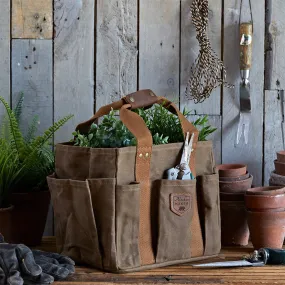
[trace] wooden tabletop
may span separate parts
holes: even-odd
[[[183,264],[139,272],[124,274],[117,274],[105,273],[92,268],[82,267],[76,267],[76,273],[67,280],[63,282],[54,282],[55,285],[112,285],[117,284],[140,285],[145,284],[149,285],[156,284],[196,284],[203,285],[232,284],[236,285],[269,284],[285,284],[285,267],[279,266],[252,267],[248,268],[216,269],[197,269],[188,264]],[[244,248],[236,248],[232,247],[223,249],[219,257],[209,261],[215,261],[236,260],[252,252],[252,248],[248,247]],[[52,236],[43,239],[43,243],[38,249],[55,252],[55,240]]]

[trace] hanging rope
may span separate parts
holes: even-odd
[[[218,57],[215,52],[212,48],[207,33],[208,20],[209,8],[208,0],[194,0],[192,4],[191,9],[192,21],[196,29],[197,35],[196,37],[199,43],[200,51],[198,56],[190,71],[190,77],[187,86],[185,94],[188,99],[192,100],[196,103],[200,103],[209,97],[213,89],[223,84],[225,87],[233,88],[233,86],[226,83],[226,71],[223,63]]]

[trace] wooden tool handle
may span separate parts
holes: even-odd
[[[252,50],[253,30],[253,26],[251,22],[249,23],[244,23],[240,24],[240,69],[243,70],[250,70],[252,61]]]

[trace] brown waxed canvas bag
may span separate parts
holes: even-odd
[[[198,131],[182,114],[175,105],[165,98],[155,96],[151,90],[142,90],[124,97],[119,101],[103,107],[88,121],[79,125],[76,129],[83,133],[87,133],[92,123],[98,118],[109,113],[111,109],[120,110],[120,119],[137,139],[137,146],[118,148],[91,148],[74,146],[70,143],[57,144],[56,149],[56,170],[54,175],[47,178],[54,208],[57,248],[59,252],[69,256],[79,263],[84,263],[106,271],[122,273],[199,260],[217,255],[221,248],[219,185],[216,172],[211,141],[198,142]],[[152,145],[152,137],[142,118],[132,110],[138,108],[149,107],[156,103],[160,104],[179,117],[184,135],[188,132],[195,135],[190,164],[191,170],[197,179],[191,180],[164,180],[165,171],[179,164],[184,143],[176,143],[160,145]]]

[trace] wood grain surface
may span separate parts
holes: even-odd
[[[12,104],[13,108],[17,103],[19,98],[19,94],[23,91],[24,97],[23,107],[20,126],[24,134],[26,134],[32,121],[36,115],[38,118],[38,130],[36,135],[40,135],[52,125],[53,121],[53,80],[52,73],[53,69],[52,52],[52,40],[21,40],[17,39],[12,41],[12,98],[13,96]]]
[[[97,3],[96,50],[96,109],[108,104],[112,101],[117,101],[122,97],[137,90],[137,70],[138,42],[138,11],[137,0],[98,0]]]
[[[0,0],[1,13],[0,20],[0,54],[1,52],[0,61],[0,96],[4,98],[8,102],[10,102],[10,0]],[[1,103],[0,108],[0,123],[5,113],[6,115],[4,108]]]
[[[37,38],[44,39],[51,39],[53,34],[53,0],[12,0],[12,38],[18,38],[33,39]]]
[[[152,89],[156,95],[163,96],[175,101],[175,103],[179,103],[179,49],[180,35],[179,31],[180,25],[180,0],[144,0],[140,2],[140,30],[139,53],[139,64],[140,68],[139,73],[139,89]]]
[[[275,153],[283,149],[282,137],[281,124],[282,120],[281,105],[280,95],[277,89],[273,91],[265,91],[265,115],[264,120],[265,124],[264,139],[264,147],[265,151],[264,162],[265,160],[264,167],[264,184],[267,185],[269,184],[269,180],[271,173],[274,169],[274,161],[277,157]]]
[[[285,19],[284,15],[285,7],[285,0],[267,0],[266,3],[267,4],[266,11],[266,66],[265,89],[269,90],[280,89],[285,89],[285,62],[284,57],[285,35]]]
[[[56,285],[103,285],[112,285],[116,284],[125,285],[141,285],[146,284],[150,285],[159,284],[175,284],[180,285],[184,284],[201,285],[233,284],[238,285],[268,284],[285,284],[285,274],[284,267],[280,266],[250,267],[246,268],[202,269],[194,268],[189,264],[182,264],[180,265],[170,266],[141,272],[137,272],[125,274],[115,274],[107,273],[86,267],[76,267],[76,273],[64,281],[53,283]],[[250,246],[241,248],[235,247],[224,248],[219,257],[213,259],[207,260],[207,262],[220,261],[240,260],[245,255],[249,255],[253,250]],[[48,251],[55,251],[55,241],[54,237],[48,237],[43,239],[43,243],[40,249]]]
[[[69,114],[74,114],[74,118],[62,127],[60,132],[55,135],[55,142],[70,140],[77,124],[90,118],[94,112],[94,8],[94,0],[79,1],[68,0],[64,1],[56,0],[54,4],[54,21],[55,27],[54,50],[54,121]]]

